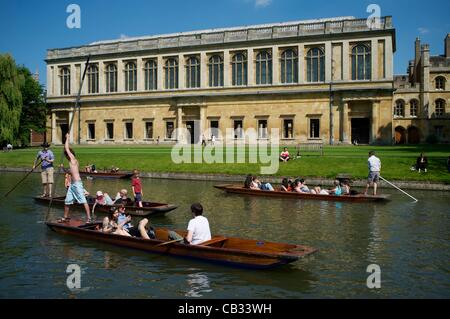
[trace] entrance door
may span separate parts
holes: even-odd
[[[351,125],[352,143],[356,142],[355,141],[359,144],[369,144],[370,142],[370,132],[371,126],[370,119],[368,118],[357,118],[351,120]]]
[[[69,130],[69,128],[68,124],[60,124],[61,134],[62,135],[61,138],[62,144],[64,144],[66,140],[66,138],[65,137]]]
[[[196,143],[195,126],[195,121],[187,121],[186,123],[186,127],[190,135],[190,142],[191,144],[195,144]]]

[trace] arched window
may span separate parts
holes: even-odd
[[[145,90],[157,90],[157,62],[154,60],[150,60],[145,63],[144,69],[145,79]]]
[[[186,87],[189,88],[199,88],[200,86],[200,63],[198,58],[194,57],[190,57],[187,62],[186,67]]]
[[[404,117],[405,106],[405,102],[402,100],[397,100],[395,104],[394,112],[394,116],[397,117]]]
[[[130,62],[126,64],[125,69],[125,91],[136,91],[137,89],[137,70],[136,63],[134,62]]]
[[[247,61],[246,56],[242,53],[237,53],[233,56],[232,61],[232,85],[235,86],[243,86],[247,85]]]
[[[178,63],[177,59],[173,58],[170,58],[166,61],[165,66],[165,88],[168,89],[177,89],[178,87]]]
[[[106,73],[106,92],[109,93],[113,92],[117,92],[117,68],[116,64],[112,63],[108,65],[107,65],[105,73]]]
[[[418,100],[413,99],[413,100],[410,101],[410,116],[415,117],[419,116],[418,115],[418,107],[419,103]]]
[[[435,115],[438,117],[443,117],[445,114],[445,101],[442,99],[437,99],[435,103]]]
[[[352,50],[352,80],[371,80],[371,54],[370,49],[368,46],[361,44],[355,46]]]
[[[71,83],[71,79],[70,68],[68,67],[63,67],[60,71],[60,91],[61,95],[70,95],[71,93],[71,87],[70,89]]]
[[[298,58],[297,54],[294,50],[290,49],[288,49],[282,53],[281,60],[281,82],[284,83],[297,83],[298,81]]]
[[[98,93],[99,91],[99,70],[97,65],[90,65],[88,68],[87,72],[88,80],[88,93],[92,94],[93,93]]]
[[[444,77],[440,76],[435,78],[435,82],[436,90],[445,90],[445,83],[446,79]]]
[[[308,51],[306,58],[307,72],[307,82],[325,82],[325,66],[324,53],[321,48],[313,48]]]
[[[209,86],[212,87],[216,87],[223,86],[223,67],[224,69],[223,61],[222,57],[218,55],[213,55],[209,60]]]
[[[256,60],[256,84],[261,85],[267,84],[271,84],[272,82],[272,58],[270,54],[266,51],[262,51],[257,55]]]

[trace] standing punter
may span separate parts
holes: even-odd
[[[36,168],[38,161],[41,161],[41,176],[43,188],[43,193],[41,197],[51,197],[53,188],[54,180],[54,170],[53,165],[55,158],[53,152],[49,149],[50,145],[46,142],[47,143],[42,144],[43,150],[39,151],[33,165],[33,170]]]
[[[379,158],[375,156],[375,151],[369,152],[368,166],[369,170],[368,181],[365,193],[366,196],[367,194],[369,189],[372,184],[373,184],[374,192],[374,196],[378,195],[377,194],[377,183],[379,182],[381,167],[381,162]]]
[[[70,210],[70,206],[74,204],[75,201],[80,204],[83,204],[86,212],[87,218],[87,223],[91,223],[90,213],[90,209],[85,196],[85,191],[81,179],[79,171],[79,164],[74,152],[69,146],[70,135],[66,133],[66,139],[64,151],[67,160],[69,161],[71,177],[71,183],[67,191],[65,202],[64,217],[59,221],[64,222],[70,220],[69,215]]]

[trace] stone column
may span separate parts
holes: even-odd
[[[372,65],[371,72],[371,77],[372,81],[377,80],[378,80],[378,55],[378,39],[372,39],[371,44],[371,67]]]
[[[392,38],[390,37],[386,39],[385,46],[385,69],[386,79],[388,80],[392,80],[393,78],[393,55]]]
[[[344,143],[349,143],[349,136],[348,127],[349,121],[348,114],[349,110],[348,103],[347,101],[342,101],[341,104],[341,111],[340,116],[341,114],[341,119],[340,124],[341,122],[341,141]]]
[[[207,88],[208,86],[208,59],[206,53],[207,52],[201,52],[200,57],[200,71],[201,75],[200,78],[200,87],[203,88]]]
[[[280,83],[280,66],[279,47],[277,46],[273,46],[272,49],[272,84],[276,85]]]
[[[137,67],[137,91],[140,92],[144,91],[145,89],[145,83],[144,66],[143,59],[138,57],[136,65]]]
[[[300,44],[298,47],[298,83],[301,84],[305,83],[305,70],[306,66],[305,63],[304,48],[304,44]]]
[[[47,86],[46,84],[47,92],[47,96],[52,96],[54,95],[53,86],[53,70],[54,70],[53,66],[47,66]]]
[[[51,114],[52,118],[51,130],[52,144],[57,144],[57,135],[56,118],[56,112],[52,112]]]
[[[255,78],[254,59],[254,52],[253,48],[249,48],[247,51],[247,55],[248,75],[248,86],[254,86],[255,84]]]
[[[117,62],[117,92],[123,92],[125,91],[124,74],[124,69],[123,60],[119,59]]]
[[[105,94],[106,90],[105,71],[105,63],[104,65],[103,61],[99,61],[98,67],[99,73],[99,81],[98,86],[99,84],[99,93],[101,94]]]
[[[332,46],[330,41],[329,41],[325,43],[325,82],[331,82],[332,66]]]
[[[379,123],[380,101],[373,101],[372,104],[372,120],[371,139],[371,143],[375,143],[376,142],[379,135],[378,132],[379,126],[380,124]]]
[[[184,54],[183,56],[182,54],[178,56],[179,73],[178,80],[178,88],[181,89],[185,89],[186,87],[186,66]]]
[[[343,73],[342,71],[344,81],[348,81],[351,79],[350,72],[349,61],[350,63],[350,54],[349,41],[343,41],[342,57],[342,61]]]
[[[231,85],[231,80],[230,61],[230,54],[229,50],[224,50],[224,61],[223,59],[224,65],[224,87],[230,87]]]
[[[164,60],[162,56],[158,56],[157,59],[157,90],[162,91],[160,90],[164,90]]]

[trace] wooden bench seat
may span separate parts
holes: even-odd
[[[217,237],[203,243],[199,244],[199,246],[210,246],[218,243],[222,243],[223,246],[223,242],[224,242],[229,239],[225,237]]]

